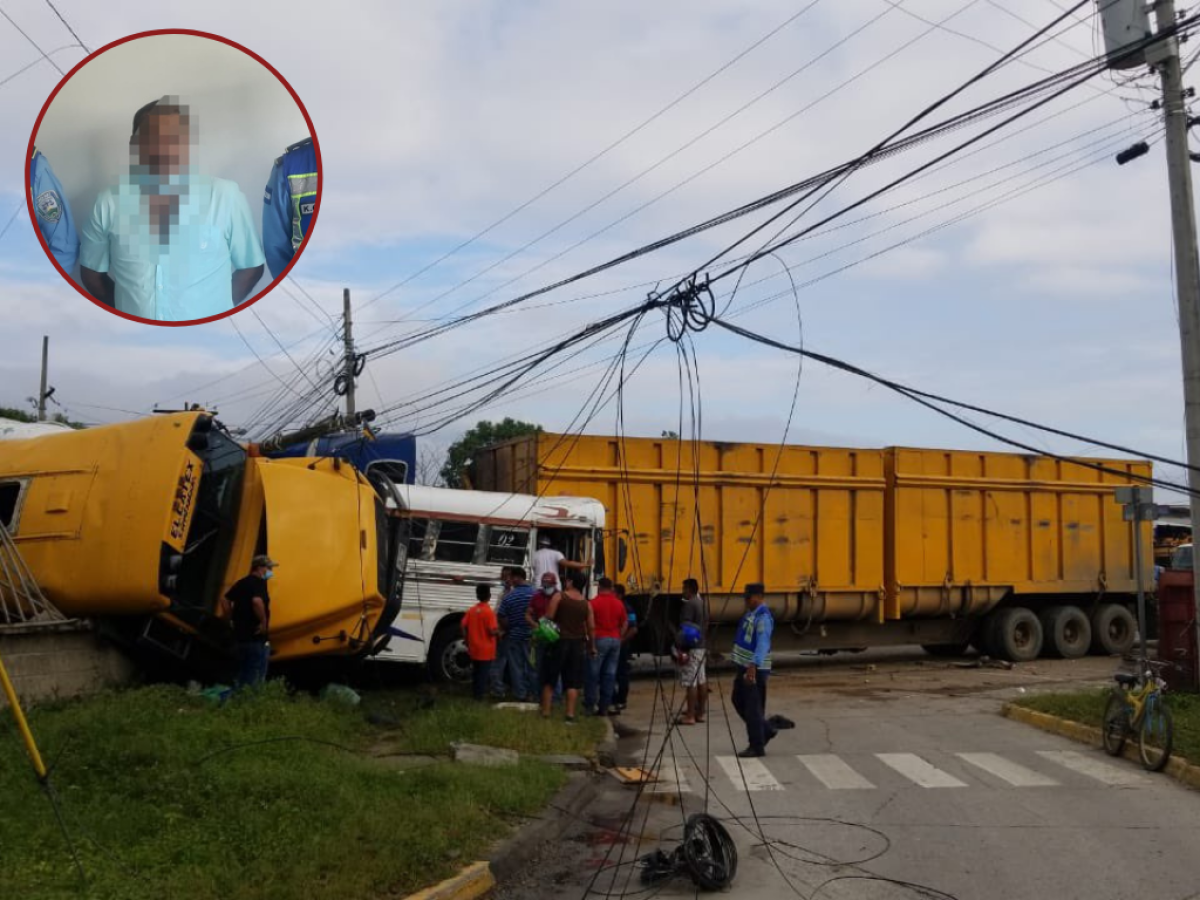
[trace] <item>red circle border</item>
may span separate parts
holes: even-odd
[[[283,75],[261,56],[229,38],[203,31],[184,29],[161,29],[136,33],[111,42],[91,53],[73,67],[59,82],[44,103],[33,126],[26,154],[22,179],[25,186],[27,205],[31,226],[48,259],[68,284],[89,301],[107,312],[128,320],[151,325],[167,327],[184,327],[216,321],[233,315],[250,307],[268,293],[287,276],[305,248],[319,215],[324,184],[324,174],[318,138],[311,118],[301,98]],[[56,96],[78,71],[98,56],[122,44],[143,38],[164,35],[184,35],[206,38],[235,48],[256,61],[275,76],[296,103],[304,119],[313,143],[316,156],[318,176],[317,202],[303,244],[283,271],[257,294],[225,312],[199,319],[178,321],[163,321],[144,318],[120,311],[98,300],[82,289],[60,265],[53,255],[37,223],[29,177],[29,170],[37,135],[46,112]]]

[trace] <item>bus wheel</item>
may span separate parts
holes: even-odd
[[[432,677],[438,682],[470,683],[472,678],[472,667],[466,643],[459,630],[457,621],[442,624],[437,630],[431,643],[428,659],[428,663]]]
[[[1132,649],[1135,639],[1137,625],[1133,614],[1123,604],[1107,603],[1099,606],[1093,613],[1091,619],[1092,652],[1099,655],[1124,655]]]

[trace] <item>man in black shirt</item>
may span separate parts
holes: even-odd
[[[234,584],[224,597],[224,610],[232,622],[238,671],[235,688],[247,686],[256,687],[265,681],[268,666],[269,648],[270,599],[267,584],[278,564],[267,555],[258,555],[252,560],[250,573]]]

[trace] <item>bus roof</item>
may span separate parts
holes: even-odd
[[[525,524],[546,527],[582,527],[603,528],[605,519],[604,507],[599,501],[589,498],[554,496],[537,497],[533,495],[440,488],[415,485],[396,485],[405,509],[434,516],[441,515],[498,523]]]

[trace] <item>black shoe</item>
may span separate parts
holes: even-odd
[[[766,733],[765,738],[765,743],[768,743],[776,737],[778,732],[773,729]]]
[[[738,758],[756,758],[765,756],[765,750],[749,747],[737,754]]]

